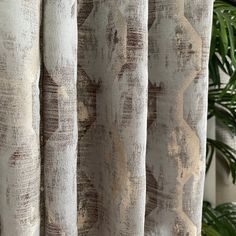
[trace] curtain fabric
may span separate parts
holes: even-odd
[[[159,235],[164,236],[187,235],[192,236],[201,234],[201,214],[205,166],[205,146],[207,113],[208,59],[211,31],[212,1],[194,0],[101,0],[34,0],[1,0],[0,5],[0,236],[74,235],[89,236],[150,236]]]
[[[147,146],[147,204],[145,229],[147,235],[201,235],[201,214],[205,167],[205,148],[207,116],[208,64],[209,45],[211,33],[212,1],[190,0],[180,1],[171,0],[167,1],[151,1],[149,7],[149,114]]]

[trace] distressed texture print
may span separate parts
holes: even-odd
[[[145,229],[145,236],[164,235],[201,235],[201,217],[205,164],[204,160],[205,152],[207,101],[208,75],[207,71],[210,37],[210,24],[212,16],[212,2],[197,0],[193,1],[155,0],[149,0],[149,90],[147,156],[146,170],[147,176],[147,187]]]
[[[0,1],[0,235],[5,236],[16,235],[20,236],[31,235],[38,235],[40,223],[39,200],[40,175],[39,130],[39,90],[38,86],[40,71],[39,44],[40,6],[40,1],[14,1]]]
[[[147,32],[147,2],[131,0],[125,2],[117,1],[99,1],[81,0],[78,4],[78,23],[79,27],[78,38],[78,127],[79,131],[78,176],[78,222],[79,234],[84,236],[93,235],[103,236],[116,235],[144,235],[145,187],[145,165],[147,102]]]
[[[27,1],[0,0],[0,236],[7,236],[53,236],[57,235],[74,236],[160,236],[201,236],[201,216],[205,163],[205,147],[207,112],[208,64],[212,11],[212,2],[200,0],[100,0],[63,0]],[[40,204],[40,185],[42,198]]]

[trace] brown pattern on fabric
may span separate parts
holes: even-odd
[[[156,8],[157,1],[155,0],[149,0],[149,5],[148,20],[148,29],[150,29],[156,18],[157,10],[157,6]]]
[[[78,189],[77,193],[78,205],[78,225],[79,235],[86,236],[90,230],[98,220],[98,207],[97,203],[98,199],[97,193],[92,183],[88,178],[83,170],[81,162],[81,158],[86,152],[88,145],[83,139],[89,129],[96,119],[96,100],[97,92],[100,86],[100,82],[91,81],[86,73],[79,64],[78,67],[78,120],[79,124],[78,129],[78,136],[79,140],[78,147],[79,155],[78,162],[77,183]],[[88,205],[90,207],[84,207]]]
[[[78,215],[79,213],[78,221],[79,231],[81,236],[85,236],[98,220],[98,196],[96,190],[90,180],[89,180],[84,172],[83,172],[79,174],[78,183],[78,190],[79,188],[78,194],[78,198],[79,202],[78,207]],[[87,209],[86,206],[90,206]]]
[[[157,86],[156,84],[151,84],[153,83],[149,82],[148,87],[148,112],[147,125],[148,129],[157,119],[157,104],[158,94],[162,92],[163,92],[164,88],[163,89],[161,85]]]
[[[121,80],[123,75],[124,75],[125,71],[135,71],[135,64],[131,62],[127,63],[125,63],[121,68],[121,69],[118,74],[118,79]]]
[[[40,164],[39,157],[35,155],[33,150],[31,150],[28,143],[32,141],[32,137],[25,143],[22,142],[20,149],[19,146],[16,151],[12,155],[9,159],[7,164],[10,169],[8,179],[10,181],[12,181],[12,177],[10,177],[10,173],[16,173],[22,177],[15,182],[10,182],[10,183],[6,190],[6,201],[8,206],[15,204],[16,197],[19,205],[15,215],[16,218],[19,219],[19,224],[25,224],[36,223],[37,219],[35,216],[31,216],[31,210],[32,212],[31,204],[38,206],[39,202],[39,184],[40,180],[39,171]],[[12,188],[21,182],[21,186],[17,188],[18,187]],[[32,166],[32,160],[36,161]],[[5,230],[9,230],[7,226],[5,226]],[[37,209],[37,213],[40,211]],[[25,171],[24,166],[26,169]]]
[[[122,93],[121,98],[122,100],[123,98],[123,106],[122,115],[123,113],[122,120],[122,127],[127,127],[132,121],[132,120],[136,118],[134,117],[132,112],[131,111],[135,110],[138,112],[142,112],[142,106],[145,101],[140,101],[140,105],[137,107],[135,107],[135,102],[133,99],[133,95],[134,97],[133,90],[132,92],[133,87],[140,86],[138,83],[138,81],[133,78],[132,77],[132,73],[134,73],[137,67],[137,65],[138,64],[129,62],[130,63],[125,63],[118,74],[118,81],[119,79],[121,83],[122,82],[122,78],[126,75],[128,75],[129,78],[127,80],[128,90]],[[130,47],[132,47],[132,44],[129,44]]]
[[[0,69],[1,73],[5,73],[5,72],[7,68],[7,63],[4,59],[4,58],[5,57],[0,55]]]
[[[142,49],[144,46],[144,42],[145,42],[143,38],[145,36],[142,31],[140,32],[136,31],[138,30],[136,28],[133,32],[132,29],[129,33],[128,31],[127,38],[127,47],[129,47],[133,49]]]
[[[151,170],[150,170],[147,165],[146,170],[146,174],[147,182],[146,186],[147,190],[146,203],[146,210],[145,215],[149,215],[157,206],[157,188],[158,184],[156,179],[154,177]]]
[[[78,65],[78,86],[77,84],[78,92],[78,96],[77,94],[78,100],[78,117],[80,126],[78,127],[79,129],[79,133],[78,135],[80,140],[83,137],[86,132],[95,121],[96,119],[96,101],[97,91],[99,90],[100,84],[100,83],[95,81],[91,81],[86,73],[81,67],[82,66]]]
[[[15,166],[17,161],[21,161],[24,157],[23,156],[24,154],[19,152],[17,149],[11,157],[10,156],[9,163],[10,166]]]
[[[82,26],[82,25],[92,11],[94,4],[93,5],[93,0],[78,0],[78,27]]]
[[[54,74],[55,80],[59,81],[64,80],[60,86],[55,82],[50,74],[45,70],[44,76],[43,91],[43,101],[44,113],[43,115],[45,119],[44,122],[44,143],[46,143],[50,137],[54,134],[52,140],[56,139],[61,142],[60,148],[65,147],[70,144],[73,139],[74,126],[73,115],[73,110],[75,106],[75,102],[70,100],[70,96],[75,93],[75,85],[71,80],[71,83],[67,81],[67,80],[75,75],[72,67],[68,66],[66,67],[58,68]],[[59,113],[62,108],[64,112],[61,114]]]
[[[48,236],[59,236],[66,235],[60,227],[60,226],[53,223],[48,223],[46,229],[45,234]]]
[[[50,137],[58,128],[59,124],[58,95],[58,91],[59,87],[54,81],[50,75],[44,67],[43,73],[44,75],[43,88],[44,86],[43,95],[43,108],[46,107],[50,107],[50,109],[44,110],[43,111],[43,116],[47,117],[47,121],[44,121],[43,127],[43,131],[44,135],[43,134],[43,139],[44,145]],[[53,104],[53,106],[50,105]]]

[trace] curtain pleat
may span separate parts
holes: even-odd
[[[0,1],[0,236],[39,235],[40,218],[38,205],[39,205],[40,169],[39,136],[39,90],[38,85],[40,73],[39,42],[40,1],[18,1],[9,0],[5,1]]]
[[[171,236],[182,235],[197,236],[201,234],[201,218],[205,164],[205,148],[207,115],[208,59],[211,33],[212,1],[194,0],[89,0],[18,0],[0,0],[0,236],[76,236]]]
[[[150,0],[149,5],[149,104],[147,150],[147,197],[145,231],[145,235],[149,236],[156,235],[201,235],[201,221],[203,189],[205,170],[205,158],[208,84],[208,60],[211,31],[212,1],[192,0],[177,1],[173,0],[164,1]]]
[[[42,83],[43,91],[42,97],[43,101],[43,115],[42,119],[43,125],[43,140],[44,170],[45,212],[45,235],[77,235],[77,189],[76,180],[77,158],[77,142],[78,138],[77,119],[77,94],[76,90],[77,78],[77,1],[73,0],[62,0],[58,1],[50,0],[44,1],[43,26],[43,79]]]
[[[78,124],[79,128],[78,179],[78,223],[80,235],[101,235],[105,236],[114,235],[144,235],[145,188],[145,161],[147,106],[147,85],[148,81],[147,70],[147,17],[148,13],[147,1],[142,0],[138,2],[134,0],[124,1],[96,1],[83,0],[79,1],[78,18],[79,29],[78,38]]]

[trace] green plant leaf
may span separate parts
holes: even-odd
[[[218,18],[220,25],[220,37],[221,39],[220,41],[221,53],[222,51],[221,55],[224,63],[228,50],[228,37],[226,29],[227,28],[226,23],[224,19],[221,14],[217,11],[216,10],[216,14]]]
[[[202,235],[205,236],[236,236],[236,207],[234,203],[230,203],[222,204],[216,207],[217,208],[212,208],[211,204],[208,202],[204,202],[203,206],[202,229]]]
[[[220,155],[217,155],[218,158],[222,158],[221,159],[226,165],[231,174],[234,185],[236,182],[236,150],[235,150],[226,144],[217,140],[215,140],[208,138],[207,141],[207,146],[208,146],[214,150],[215,151],[213,152],[218,151]],[[207,156],[207,163],[209,163],[209,159],[213,157],[211,157]],[[211,151],[211,155],[213,155],[212,153]]]

